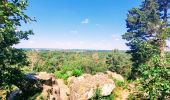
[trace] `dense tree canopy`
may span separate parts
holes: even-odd
[[[106,57],[106,62],[108,70],[115,72],[122,75],[126,78],[130,75],[131,71],[131,68],[132,64],[131,59],[130,61],[131,56],[123,51],[116,50],[112,50],[114,51]]]
[[[19,30],[19,29],[21,25],[22,21],[26,23],[32,21],[34,21],[23,12],[26,10],[27,4],[27,0],[0,0],[0,77],[1,81],[0,82],[0,86],[7,86],[15,85],[19,87],[20,84],[16,82],[18,81],[19,82],[23,81],[21,79],[22,72],[21,74],[20,68],[28,64],[25,53],[21,49],[17,49],[13,47],[15,45],[19,43],[21,39],[27,40],[29,35],[33,34],[33,32],[31,30],[27,31],[23,31]]]

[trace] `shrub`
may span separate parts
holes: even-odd
[[[126,85],[125,82],[116,80],[114,80],[116,86],[121,87],[125,86]]]
[[[70,76],[65,73],[61,71],[55,71],[54,75],[56,76],[54,77],[61,79],[65,79],[65,80]]]
[[[162,60],[161,61],[159,56],[155,56],[151,59],[151,63],[141,65],[140,68],[141,75],[140,80],[141,85],[139,89],[144,94],[146,98],[154,100],[158,99],[163,100],[167,97],[169,96],[170,92],[170,68],[169,70],[166,66],[166,61],[165,64]]]
[[[83,71],[78,69],[74,69],[72,72],[72,75],[77,77],[81,75],[82,75]]]
[[[97,88],[94,95],[92,99],[94,100],[98,100],[102,97],[101,94],[101,89],[99,88]]]
[[[115,98],[114,94],[110,94],[109,96],[101,96],[101,89],[99,88],[98,87],[95,91],[95,92],[94,96],[89,100],[114,100],[114,96]]]
[[[45,100],[43,96],[40,96],[40,100]]]

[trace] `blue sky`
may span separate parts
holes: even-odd
[[[31,36],[29,41],[20,41],[22,42],[14,47],[22,48],[48,48],[71,49],[102,49],[106,50],[119,49],[123,50],[127,48],[125,44],[126,41],[121,39],[121,35],[126,32],[126,25],[125,21],[128,10],[134,7],[138,7],[141,1],[142,0],[29,0],[29,6],[26,12],[30,17],[35,17],[38,22],[33,22],[26,25],[25,24],[19,29],[25,30],[32,29],[36,35]]]

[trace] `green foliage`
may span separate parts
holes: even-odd
[[[54,74],[56,78],[62,79],[62,78],[66,80],[69,76],[68,74],[61,71],[56,71]]]
[[[40,94],[41,93],[37,93],[33,96],[28,98],[27,100],[36,100],[36,99]],[[43,100],[45,99],[41,99],[39,100]],[[17,98],[20,99],[22,98]]]
[[[106,57],[106,63],[109,70],[115,72],[124,76],[127,78],[130,74],[131,73],[131,69],[132,63],[130,59],[131,59],[131,56],[126,53],[122,51],[114,50],[113,52]]]
[[[81,71],[83,70],[75,69],[72,71],[72,75],[77,77],[81,75],[82,75],[83,72]]]
[[[132,60],[134,63],[131,76],[133,78],[139,78],[141,86],[139,92],[143,92],[142,93],[142,98],[147,99],[155,100],[158,99],[164,100],[168,95],[169,97],[170,89],[170,77],[169,79],[170,72],[169,67],[168,69],[169,64],[165,58],[170,58],[166,56],[164,56],[165,52],[166,42],[170,35],[169,20],[169,16],[168,11],[170,8],[170,1],[168,0],[144,0],[139,8],[133,8],[133,9],[129,11],[127,21],[126,19],[128,31],[122,37],[128,41],[127,46],[130,46],[130,50],[128,51],[132,56]],[[136,96],[132,96],[130,97],[134,97]]]
[[[153,24],[158,24],[159,20],[159,13],[154,9],[157,9],[157,4],[155,4],[154,0],[145,0],[141,6],[141,8],[133,8],[133,9],[129,11],[127,21],[126,19],[127,25],[127,29],[128,27],[127,34],[126,32],[123,36],[123,39],[125,39],[130,42],[126,44],[128,45],[126,46],[130,46],[130,51],[129,49],[128,53],[132,54],[132,61],[136,62],[135,63],[135,66],[137,66],[141,63],[142,63],[147,60],[151,57],[146,55],[151,55],[152,57],[152,52],[151,54],[148,52],[147,54],[147,50],[145,50],[145,44],[148,45],[149,45],[147,41],[150,37],[151,38],[153,33],[151,32],[155,31],[153,28],[153,30],[149,28]],[[146,51],[146,54],[143,52],[142,51]],[[143,56],[148,56],[147,57],[143,57]],[[150,5],[150,10],[149,8]],[[155,51],[151,51],[153,52]]]
[[[40,96],[40,100],[45,100],[43,96]]]
[[[90,100],[114,100],[114,96],[115,95],[111,94],[108,96],[104,96],[106,97],[101,96],[101,89],[99,88],[97,88],[94,95]]]
[[[145,98],[141,98],[141,96],[137,97],[139,96],[132,94],[134,93],[130,93],[128,96],[128,100],[140,100]],[[140,98],[139,99],[139,97],[140,97]]]
[[[161,61],[159,56],[154,56],[152,59],[152,63],[146,65],[146,64],[140,66],[140,70],[142,74],[141,73],[140,83],[141,81],[141,86],[140,90],[144,93],[147,93],[146,98],[149,98],[153,100],[154,99],[165,99],[166,96],[169,96],[170,92],[170,69],[166,67],[166,62],[163,62]],[[164,67],[161,66],[164,65]]]
[[[61,54],[56,52],[49,52],[45,51],[39,52],[38,53],[35,51],[31,52],[34,54],[29,56],[30,60],[31,58],[35,58],[31,61],[32,63],[30,67],[33,67],[33,71],[35,71],[40,72],[45,71],[49,73],[54,73],[56,69],[59,69],[59,67],[63,62],[62,52]],[[35,56],[35,52],[37,57],[33,57]],[[28,54],[30,53],[29,51]]]
[[[14,85],[21,89],[21,90],[25,90],[21,87],[23,86],[21,82],[25,82],[27,81],[24,76],[24,75],[21,70],[21,68],[28,65],[27,57],[26,56],[25,51],[22,51],[24,50],[14,48],[13,45],[19,44],[18,43],[22,40],[28,40],[28,36],[33,34],[33,32],[31,30],[27,31],[18,30],[23,22],[26,23],[32,21],[34,21],[30,18],[24,13],[28,4],[27,5],[27,0],[0,0],[0,77],[1,81],[0,83],[0,87],[4,86],[8,88],[7,89],[11,90],[12,89],[12,85]]]
[[[38,51],[40,52],[34,51],[28,51],[27,54],[29,57],[29,61],[31,61],[30,68],[34,69],[33,70],[33,71],[40,72],[45,71],[51,73],[53,73],[57,71],[64,73],[69,73],[68,77],[69,76],[71,71],[75,76],[80,75],[83,73],[89,73],[94,74],[97,72],[103,72],[107,70],[106,64],[105,62],[106,54],[107,56],[108,52],[101,52],[95,53],[95,57],[93,52],[71,52],[53,51]]]
[[[125,82],[116,80],[114,80],[115,84],[117,87],[121,87],[125,86]]]
[[[95,94],[93,98],[93,99],[98,100],[102,97],[101,94],[101,89],[97,88],[95,92]]]
[[[169,17],[168,12],[167,12],[170,7],[169,4],[169,0],[144,0],[139,8],[133,8],[133,9],[129,11],[127,20],[126,21],[128,30],[127,31],[122,37],[126,40],[128,41],[127,46],[131,47],[129,48],[131,49],[127,52],[130,53],[132,56],[132,60],[134,63],[132,70],[132,77],[137,77],[141,74],[140,73],[138,70],[138,66],[139,68],[140,64],[147,63],[147,61],[151,59],[155,54],[159,54],[163,59],[164,57],[164,52],[166,44],[166,42],[165,40],[169,38],[169,27],[168,29],[169,24],[168,19]]]

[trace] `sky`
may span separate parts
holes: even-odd
[[[29,0],[29,5],[25,13],[31,17],[36,19],[38,22],[32,22],[27,24],[23,24],[20,30],[27,30],[31,29],[35,33],[32,37],[31,35],[29,40],[23,40],[17,45],[14,47],[21,48],[46,48],[67,49],[90,49],[111,50],[116,49],[125,50],[129,48],[125,44],[127,41],[121,39],[121,35],[126,32],[126,23],[125,21],[127,17],[128,10],[134,7],[139,7],[141,0]]]

